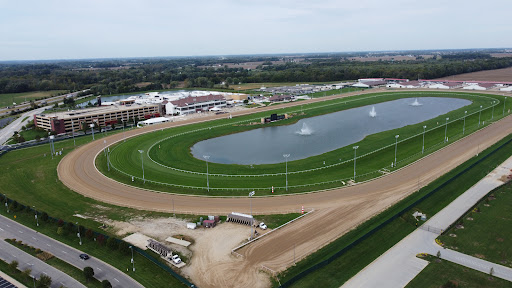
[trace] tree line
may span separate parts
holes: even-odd
[[[0,64],[0,93],[14,93],[34,91],[63,90],[78,91],[89,88],[96,95],[106,95],[110,94],[183,87],[189,88],[198,87],[210,88],[222,86],[224,88],[242,83],[287,82],[319,82],[353,80],[360,78],[381,78],[434,79],[463,73],[512,67],[512,57],[492,58],[489,53],[473,52],[451,53],[428,59],[417,55],[408,61],[381,61],[366,62],[350,60],[343,53],[325,56],[311,55],[304,58],[302,62],[293,62],[287,61],[283,64],[270,65],[272,61],[283,59],[276,56],[238,56],[222,58],[216,57],[187,57],[167,59],[139,59],[92,61],[71,61],[44,63],[29,63]],[[252,70],[236,65],[228,66],[221,63],[244,63],[249,61],[259,61],[263,64]]]

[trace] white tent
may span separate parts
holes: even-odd
[[[363,88],[369,88],[370,86],[366,84],[362,83],[358,82],[360,83],[353,84],[352,87]]]
[[[158,124],[166,122],[169,122],[169,119],[165,117],[157,117],[155,118],[151,118],[144,121],[141,121],[137,123],[137,126],[140,127],[150,125]]]
[[[469,85],[462,88],[462,89],[469,90],[477,90],[479,91],[488,90],[484,87],[482,87],[476,84],[472,84],[474,85]]]
[[[210,111],[222,111],[222,109],[216,106],[212,108],[211,107]]]
[[[509,87],[501,88],[500,87],[500,91],[511,92],[512,92],[512,86],[507,86]]]
[[[435,89],[449,89],[449,86],[442,84],[433,84],[429,86],[428,87],[428,88]]]

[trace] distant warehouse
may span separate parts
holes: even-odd
[[[106,106],[61,112],[50,113],[34,115],[34,122],[37,127],[41,127],[47,131],[54,131],[59,134],[62,133],[67,133],[80,130],[84,128],[88,128],[90,124],[96,124],[103,127],[118,123],[118,121],[131,122],[135,119],[140,120],[144,120],[156,117],[160,117],[162,113],[162,108],[160,104],[134,104],[132,105],[118,105]]]

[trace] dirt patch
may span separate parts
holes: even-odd
[[[117,235],[123,235],[132,234],[128,238],[132,237],[139,238],[143,241],[148,238],[132,236],[143,234],[160,242],[190,259],[185,267],[181,269],[181,273],[192,280],[192,282],[200,287],[270,287],[270,282],[267,275],[261,272],[255,267],[250,266],[242,259],[231,255],[231,250],[245,241],[250,236],[250,227],[231,223],[220,223],[214,228],[208,229],[200,228],[192,230],[186,228],[187,221],[175,218],[146,218],[138,217],[126,222],[116,221],[107,221]],[[165,241],[168,236],[173,236],[179,239],[183,238],[192,243],[188,248]]]

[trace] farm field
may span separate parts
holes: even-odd
[[[464,81],[497,81],[512,82],[512,67],[507,68],[482,71],[460,74],[442,78],[439,79],[449,80]]]
[[[0,107],[12,106],[14,102],[18,104],[23,102],[51,96],[55,96],[63,93],[67,90],[53,90],[51,91],[42,91],[32,92],[18,93],[0,94]]]
[[[425,122],[367,136],[364,140],[353,144],[359,146],[357,164],[357,182],[381,176],[380,169],[393,170],[389,165],[393,158],[395,150],[394,135],[400,134],[399,148],[397,152],[397,168],[403,167],[430,153],[462,137],[462,129],[468,135],[488,124],[491,119],[496,120],[501,117],[503,108],[500,103],[494,110],[489,106],[493,99],[500,101],[501,97],[491,98],[477,94],[455,93],[422,93],[406,92],[399,93],[374,94],[334,100],[327,103],[306,104],[299,110],[295,108],[280,109],[278,113],[297,113],[293,118],[270,124],[271,125],[287,125],[305,118],[390,100],[423,96],[431,96],[465,98],[474,102],[470,105],[429,120]],[[253,121],[259,117],[267,116],[268,112],[248,116],[219,120],[205,124],[198,124],[159,131],[123,141],[111,147],[110,160],[113,169],[108,170],[106,157],[103,153],[98,156],[96,164],[104,174],[117,180],[134,186],[175,193],[198,194],[206,194],[206,163],[191,156],[189,147],[201,140],[262,127],[258,125],[240,125],[247,121]],[[300,160],[288,162],[288,193],[293,193],[339,187],[353,178],[353,153],[352,145],[319,155]],[[245,195],[248,189],[258,190],[259,194],[270,195],[272,185],[279,194],[286,193],[284,186],[286,179],[284,163],[261,165],[228,165],[209,162],[209,179],[210,195]],[[423,125],[429,126],[425,134],[425,153],[421,154]],[[146,184],[142,180],[141,154],[137,150],[143,150],[145,176]],[[452,119],[446,128],[444,124],[447,116]],[[445,129],[450,142],[444,144]],[[257,175],[257,182],[251,177],[243,175]],[[508,101],[506,110],[512,106],[512,101]],[[480,114],[480,105],[487,107]],[[468,111],[466,118],[464,111]],[[304,114],[299,113],[303,109]]]

